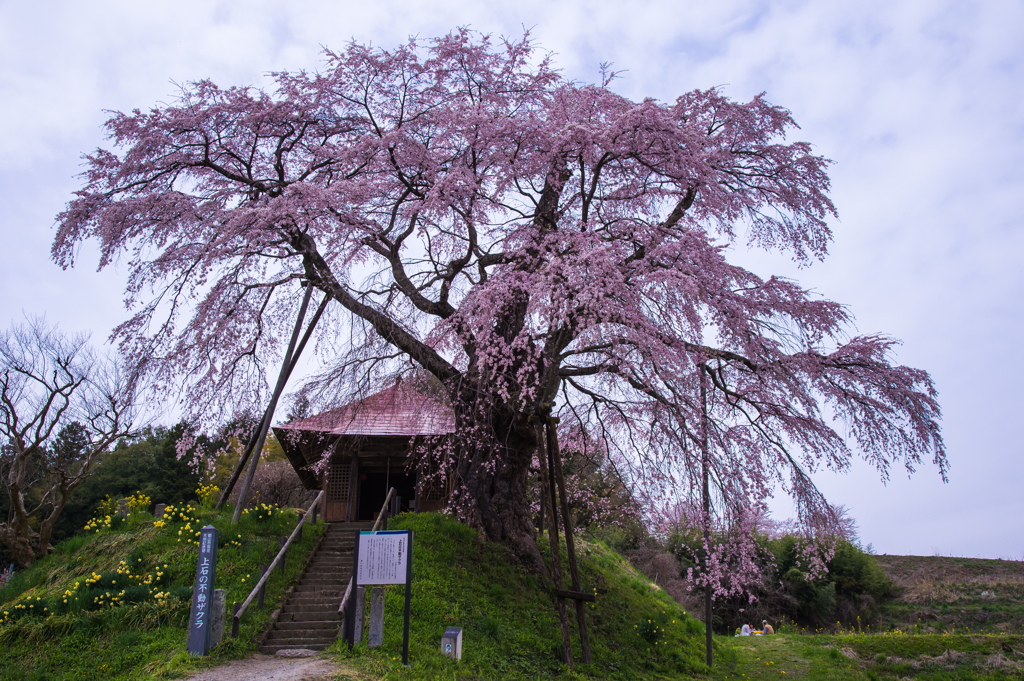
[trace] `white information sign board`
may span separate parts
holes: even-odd
[[[396,531],[361,532],[359,536],[358,559],[358,567],[356,585],[372,585],[405,584],[408,572],[409,544],[409,530]]]

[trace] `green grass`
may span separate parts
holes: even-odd
[[[711,678],[721,681],[804,679],[811,681],[838,681],[872,679],[909,679],[925,681],[985,681],[1012,678],[1024,678],[1024,636],[1001,634],[974,635],[906,634],[889,633],[832,635],[782,634],[764,637],[717,638],[720,650]]]
[[[875,559],[895,583],[894,597],[880,604],[880,621],[874,626],[887,630],[898,629],[928,633],[1021,633],[1024,622],[1024,562],[935,556],[900,556],[882,555]]]
[[[888,633],[801,633],[790,626],[772,637],[715,637],[715,669],[704,667],[703,626],[620,556],[600,542],[579,542],[582,589],[598,593],[596,603],[585,606],[594,661],[582,665],[573,607],[568,610],[577,670],[571,672],[561,659],[561,637],[551,585],[518,562],[503,546],[481,541],[476,532],[441,514],[407,514],[391,520],[391,528],[414,530],[414,576],[409,668],[401,666],[404,587],[387,587],[384,646],[371,650],[361,643],[351,652],[339,642],[327,652],[364,679],[677,679],[698,677],[718,680],[793,679],[844,681],[848,679],[954,681],[1024,678],[1024,629],[1018,620],[1009,631],[976,632],[952,623],[937,634],[908,618]],[[185,629],[195,565],[194,531],[211,522],[239,544],[221,546],[217,587],[228,588],[227,602],[242,601],[254,584],[259,564],[268,562],[295,521],[295,514],[249,515],[232,531],[226,513],[197,512],[187,526],[183,520],[159,529],[145,513],[63,542],[49,557],[17,575],[0,593],[0,614],[20,603],[26,607],[0,625],[0,681],[31,679],[142,679],[179,678],[192,670],[250,655],[268,624],[273,605],[247,613],[239,639],[228,638],[206,658],[190,658],[185,652]],[[951,606],[975,614],[988,611],[1007,627],[1020,607],[1020,582],[1012,575],[924,580],[916,562],[903,592],[919,602],[894,600],[891,608]],[[310,531],[289,555],[286,575],[275,573],[268,585],[268,604],[278,603],[314,544],[322,526]],[[129,565],[138,577],[124,593],[124,605],[99,607],[90,599],[117,587],[117,568]],[[440,636],[449,625],[464,627],[463,661],[455,662],[440,654]],[[96,581],[86,589],[80,587],[66,605],[63,594],[88,579]],[[139,586],[148,575],[152,584]]]
[[[440,514],[407,514],[391,520],[390,529],[413,529],[413,593],[410,639],[410,668],[401,666],[404,587],[386,587],[384,646],[372,650],[360,643],[351,654],[341,642],[334,645],[332,655],[351,660],[369,677],[392,679],[536,679],[540,678],[663,679],[688,678],[707,671],[703,663],[703,624],[683,612],[673,600],[630,566],[628,561],[599,543],[582,543],[579,548],[582,590],[599,592],[596,603],[585,605],[593,661],[588,665],[579,664],[580,652],[574,607],[568,608],[577,670],[574,675],[561,660],[561,635],[551,586],[518,564],[503,546],[480,541],[476,532]],[[463,626],[463,658],[459,663],[440,654],[440,636],[448,626]]]
[[[185,652],[186,627],[196,566],[195,531],[211,523],[221,532],[216,588],[226,588],[229,614],[232,602],[244,600],[258,579],[259,565],[269,563],[279,548],[279,536],[289,534],[297,519],[292,511],[247,513],[237,527],[230,528],[230,512],[186,511],[186,521],[177,515],[163,527],[156,527],[151,515],[141,512],[127,519],[112,518],[110,527],[72,537],[56,547],[54,553],[18,574],[0,593],[0,681],[34,680],[178,678],[191,669],[208,666],[255,652],[258,636],[266,629],[272,609],[301,568],[324,526],[305,528],[303,540],[289,550],[285,574],[276,571],[267,584],[267,607],[261,612],[252,605],[244,616],[238,640],[227,638],[208,658],[190,658]],[[46,612],[31,612],[18,604],[45,604]],[[121,603],[110,604],[122,590]]]

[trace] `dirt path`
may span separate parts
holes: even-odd
[[[286,658],[257,654],[247,659],[233,661],[224,665],[203,670],[194,676],[188,677],[190,681],[324,681],[349,678],[353,679],[361,678],[351,670],[345,669],[335,662],[318,657],[294,658]]]

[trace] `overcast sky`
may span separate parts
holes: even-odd
[[[54,218],[79,185],[80,155],[101,145],[105,110],[144,109],[174,97],[176,84],[207,77],[222,85],[264,85],[269,71],[317,68],[322,45],[339,49],[350,39],[391,48],[413,34],[427,39],[462,25],[500,35],[520,36],[525,25],[569,78],[593,82],[603,61],[626,73],[614,86],[623,96],[668,100],[695,88],[717,87],[743,101],[763,91],[771,102],[789,108],[802,128],[792,137],[814,143],[817,152],[832,159],[833,196],[840,214],[829,259],[802,271],[785,260],[744,252],[734,257],[761,274],[784,274],[851,308],[860,332],[885,332],[903,340],[898,361],[930,371],[939,388],[951,465],[949,485],[927,464],[909,479],[897,471],[886,486],[866,467],[816,478],[833,501],[849,506],[865,541],[882,553],[1024,558],[1024,470],[1021,384],[1024,380],[1024,234],[1021,205],[1024,189],[1024,6],[1022,2],[723,1],[456,2],[333,1],[20,2],[0,1],[0,183],[3,266],[0,270],[0,325],[40,311],[67,330],[91,331],[99,343],[123,317],[123,271],[95,272],[95,258],[81,258],[78,270],[63,272],[49,261]]]

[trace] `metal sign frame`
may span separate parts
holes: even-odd
[[[391,531],[361,531],[355,543],[353,554],[353,589],[366,585],[405,584],[405,595],[403,649],[402,657],[403,665],[409,666],[408,652],[411,605],[412,564],[413,556],[413,532],[409,530],[395,530]],[[354,646],[355,640],[356,598],[349,601],[345,616],[345,634],[350,651]],[[361,571],[360,552],[364,537],[373,552],[373,557],[365,556],[362,565],[365,569],[362,575],[369,581],[360,581]],[[404,545],[406,549],[403,556],[401,550],[402,542],[394,540],[404,534],[408,538]],[[396,574],[396,567],[404,567],[404,580],[399,580],[400,574]],[[388,538],[384,541],[372,542],[374,537]],[[387,555],[397,550],[399,555]]]

